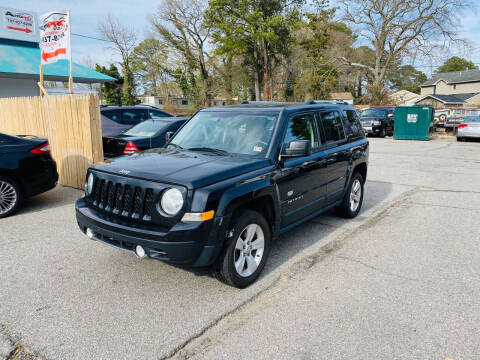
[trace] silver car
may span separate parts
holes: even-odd
[[[457,141],[461,141],[467,138],[475,138],[480,139],[480,115],[473,115],[471,116],[467,116],[464,120],[458,127],[457,137]]]

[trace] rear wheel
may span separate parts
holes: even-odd
[[[264,216],[257,212],[248,210],[243,210],[235,215],[233,229],[233,236],[228,246],[223,253],[221,260],[221,268],[220,273],[227,284],[240,288],[243,288],[253,283],[262,271],[270,251],[270,243],[271,237],[270,228]]]
[[[465,140],[461,137],[458,137],[457,135],[457,141],[460,142],[464,141]]]
[[[15,181],[11,179],[6,177],[0,176],[0,218],[3,218],[12,215],[17,209],[22,199],[20,187]]]
[[[385,128],[382,127],[381,132],[380,130],[379,135],[381,138],[385,138],[386,134]]]
[[[353,218],[357,216],[362,206],[363,202],[364,184],[364,180],[360,173],[356,172],[352,176],[350,183],[346,191],[343,199],[341,204],[335,208],[337,214],[346,218]]]

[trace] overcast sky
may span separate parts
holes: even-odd
[[[102,37],[98,30],[98,23],[110,13],[136,30],[140,40],[148,35],[148,18],[157,8],[160,1],[152,0],[52,0],[47,1],[33,0],[1,0],[1,5],[14,8],[35,11],[40,14],[55,10],[71,10],[72,33],[101,38]],[[73,58],[74,62],[106,65],[117,60],[117,56],[106,49],[106,43],[101,41],[81,37],[72,35]],[[470,41],[474,50],[454,49],[442,51],[443,60],[433,62],[433,66],[451,56],[456,55],[464,57],[480,65],[480,21],[478,21],[478,13],[471,12],[462,17],[462,21],[459,25],[459,34]],[[429,75],[431,69],[426,66],[432,64],[418,57],[414,63],[423,71]]]

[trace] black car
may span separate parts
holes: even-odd
[[[50,148],[46,139],[28,136],[11,136],[0,133],[0,218],[8,216],[12,214],[17,210],[23,199],[48,191],[56,186],[58,179],[56,164],[50,155]]]
[[[395,109],[392,107],[376,107],[365,109],[361,114],[361,122],[365,132],[369,135],[375,135],[383,138],[388,135],[393,137],[394,129],[394,115]]]
[[[280,234],[331,208],[349,219],[358,215],[362,205],[364,184],[367,174],[369,146],[354,107],[332,103],[316,104],[312,102],[307,104],[291,103],[253,103],[228,107],[204,109],[195,114],[169,141],[165,148],[149,150],[109,161],[105,164],[91,166],[86,175],[86,194],[76,204],[76,216],[80,229],[91,239],[97,240],[134,252],[137,256],[197,266],[216,265],[227,283],[237,287],[245,287],[255,280],[263,268],[271,249],[271,241]]]
[[[167,134],[173,134],[184,124],[187,118],[166,118],[160,119],[155,119],[147,120],[125,131],[121,134],[114,137],[103,137],[103,142],[104,156],[108,158],[131,154],[135,152],[153,148],[158,148],[165,145]]]
[[[100,112],[101,112],[102,132],[102,137],[114,136],[118,135],[129,128],[146,120],[154,118],[161,118],[172,117],[174,116],[162,110],[160,110],[152,106],[142,105],[138,105],[134,106],[102,106]]]

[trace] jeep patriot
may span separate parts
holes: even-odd
[[[174,134],[168,134],[169,140],[163,148],[152,149],[111,160],[89,168],[86,177],[85,196],[76,202],[76,216],[80,229],[90,238],[133,252],[137,256],[190,265],[195,267],[215,265],[226,283],[241,288],[253,283],[264,267],[269,255],[273,240],[289,229],[332,208],[339,214],[347,218],[355,218],[361,209],[367,172],[369,145],[354,108],[344,103],[311,101],[304,104],[296,103],[253,102],[219,108],[210,108],[199,111]]]

